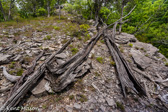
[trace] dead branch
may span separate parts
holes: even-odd
[[[44,52],[43,50],[36,58],[37,59],[33,60],[32,65],[29,67],[31,68],[29,68],[23,73],[21,77],[14,86],[11,90],[9,96],[8,96],[9,98],[12,94],[13,93],[26,81],[28,76],[33,73],[34,70],[37,64],[37,61],[43,56]]]
[[[15,82],[21,77],[19,76],[15,76],[10,74],[6,71],[6,67],[5,66],[1,66],[0,68],[3,68],[3,73],[6,79],[10,81],[11,82]]]
[[[36,71],[29,77],[28,78],[25,83],[21,86],[20,86],[16,92],[11,95],[0,109],[3,112],[7,112],[10,110],[5,110],[8,108],[15,107],[26,94],[33,86],[35,84],[36,84],[40,77],[42,77],[42,74],[43,76],[45,69],[46,71],[46,64],[52,60],[56,54],[58,54],[62,52],[69,44],[71,42],[73,38],[71,38],[62,48],[57,51],[54,52],[50,57],[46,59],[44,63],[42,63]]]

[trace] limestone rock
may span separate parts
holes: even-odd
[[[56,59],[56,62],[59,64],[63,64],[65,61],[61,59]]]
[[[77,103],[74,103],[74,108],[77,109],[81,109],[81,105]]]
[[[59,53],[61,54],[58,54],[54,57],[58,58],[63,59],[67,57],[68,56],[64,53]]]
[[[44,78],[35,88],[31,91],[34,96],[39,97],[46,95],[47,95],[47,92],[45,86],[47,82]]]
[[[107,97],[106,100],[109,106],[115,106],[115,103],[113,99]]]
[[[144,55],[139,51],[137,50],[131,49],[131,51],[130,51],[133,59],[135,63],[139,69],[144,70],[148,67],[149,67],[152,61],[152,60]]]
[[[0,65],[9,63],[10,61],[10,57],[13,55],[5,55],[0,53]]]

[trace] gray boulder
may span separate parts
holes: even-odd
[[[135,63],[139,69],[144,70],[148,67],[149,67],[152,61],[153,60],[149,58],[144,55],[139,51],[137,50],[131,49],[131,51],[130,51],[132,55],[132,57]]]
[[[11,59],[12,55],[5,55],[1,53],[0,54],[0,65],[9,63],[10,61],[10,57]]]

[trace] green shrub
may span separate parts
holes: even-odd
[[[103,58],[101,57],[97,57],[96,60],[100,63],[102,64],[103,62]]]
[[[117,64],[113,61],[111,61],[110,64],[114,66]]]
[[[11,65],[10,63],[9,68],[11,68],[11,69],[15,67],[15,63],[17,62],[11,62]]]
[[[133,47],[133,44],[131,43],[129,43],[129,47]]]
[[[121,111],[125,111],[124,105],[122,103],[118,102],[116,102],[117,108],[123,110]]]
[[[74,98],[74,95],[70,95],[69,98],[71,100],[75,99]]]
[[[46,15],[47,12],[46,9],[42,8],[40,8],[37,10],[37,14],[38,16],[42,16]]]
[[[97,76],[97,77],[102,75],[97,72],[95,72],[95,76]]]
[[[16,76],[21,76],[23,73],[23,69],[18,69],[16,74],[18,75]]]
[[[166,65],[164,66],[167,66],[168,68],[168,62],[164,64]]]
[[[82,24],[81,26],[80,24],[80,29],[83,31],[87,31],[89,27],[90,28],[91,27],[87,24]]]
[[[49,35],[48,35],[44,38],[42,39],[44,40],[51,40],[51,36]]]
[[[85,95],[81,94],[79,94],[80,99],[78,99],[82,102],[86,102],[88,99]]]
[[[60,27],[56,26],[53,28],[56,30],[60,30]]]
[[[74,55],[79,51],[78,48],[73,48],[71,49],[72,55]]]
[[[101,18],[106,19],[107,19],[107,17],[111,11],[106,7],[102,7],[100,11],[100,14]]]

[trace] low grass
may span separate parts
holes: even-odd
[[[129,47],[133,47],[133,44],[131,43],[129,43]]]
[[[79,51],[78,48],[73,48],[71,49],[72,55],[74,55]]]
[[[117,108],[123,111],[125,111],[124,105],[122,103],[118,102],[116,102],[116,104]]]
[[[164,66],[167,66],[168,68],[168,62],[164,64],[166,65]]]
[[[97,57],[96,60],[100,63],[102,64],[103,62],[103,58],[101,57]]]

